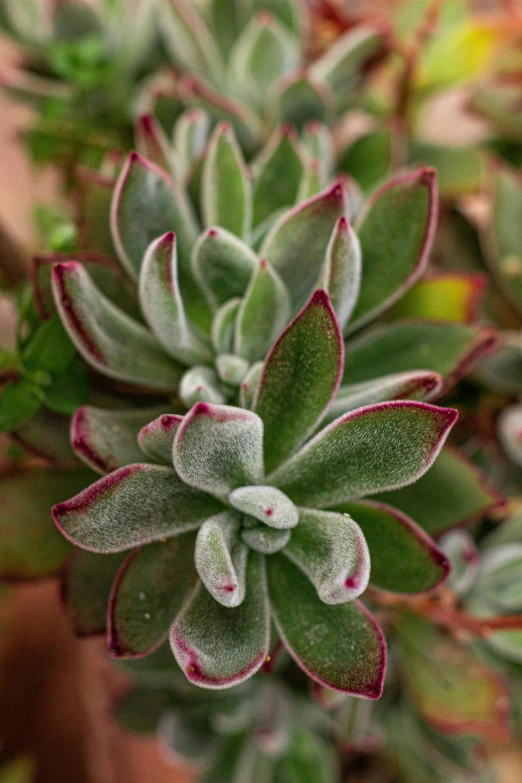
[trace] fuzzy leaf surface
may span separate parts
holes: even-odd
[[[356,235],[344,216],[339,219],[327,247],[325,265],[318,282],[318,287],[323,288],[328,294],[342,330],[350,317],[357,302],[360,290],[362,267],[362,258],[360,244]]]
[[[156,462],[171,466],[172,464],[172,453],[174,438],[177,431],[183,419],[182,416],[174,414],[163,414],[152,421],[149,420],[140,430],[137,437],[140,450],[144,454]]]
[[[234,490],[228,498],[233,507],[247,515],[252,516],[270,527],[278,529],[294,528],[298,523],[299,517],[297,507],[279,490],[270,486],[242,486]]]
[[[216,601],[226,607],[232,608],[240,605],[244,599],[246,587],[246,570],[248,550],[240,540],[239,535],[241,520],[240,516],[229,510],[205,520],[198,532],[195,551],[195,562],[198,573],[206,588]]]
[[[257,257],[246,243],[225,229],[221,226],[208,229],[198,240],[194,248],[192,259],[192,271],[212,309],[217,309],[235,297],[243,296],[247,288],[257,263]]]
[[[430,400],[439,394],[443,385],[443,378],[436,373],[429,371],[405,371],[358,383],[340,386],[339,391],[334,402],[328,412],[328,419],[332,420],[351,410],[364,406],[395,399]]]
[[[76,636],[87,636],[105,633],[107,625],[107,609],[113,585],[117,575],[124,561],[127,557],[127,553],[117,553],[109,555],[102,555],[86,551],[76,550],[66,565],[61,585],[62,596]]]

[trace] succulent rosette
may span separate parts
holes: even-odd
[[[117,656],[148,654],[169,635],[174,655],[190,682],[209,688],[231,687],[255,673],[269,657],[272,619],[286,648],[308,675],[328,687],[370,698],[380,697],[385,665],[385,641],[377,623],[358,600],[370,580],[380,589],[402,592],[423,592],[437,586],[447,573],[447,560],[429,538],[413,521],[392,507],[364,498],[411,484],[430,468],[457,416],[455,411],[411,400],[366,406],[344,415],[317,432],[336,397],[343,367],[343,335],[326,293],[319,289],[273,345],[263,366],[251,409],[197,402],[185,416],[165,414],[139,431],[138,442],[149,462],[125,464],[73,498],[54,507],[53,516],[65,536],[88,551],[110,555],[130,550],[116,577],[111,593],[109,615],[109,649]],[[110,436],[104,426],[89,439],[102,442]]]

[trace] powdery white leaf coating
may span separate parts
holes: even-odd
[[[125,410],[121,411],[98,408],[91,406],[81,406],[74,414],[71,421],[71,444],[77,456],[94,470],[103,475],[123,466],[139,462],[143,457],[137,442],[137,437],[140,430],[158,411],[154,409]]]
[[[138,434],[138,443],[143,454],[157,462],[167,465],[172,466],[172,451],[174,439],[177,430],[184,417],[174,414],[163,414],[141,428]]]
[[[283,549],[287,544],[291,537],[291,529],[279,529],[271,528],[265,525],[258,525],[258,526],[241,530],[241,539],[252,549],[266,555],[270,555]]]
[[[327,605],[320,600],[314,587],[298,567],[282,554],[276,554],[267,559],[268,580],[272,613],[278,631],[285,646],[296,662],[312,679],[325,687],[365,698],[376,699],[381,696],[386,663],[386,646],[382,632],[373,617],[358,600],[335,605]]]
[[[272,528],[283,529],[295,527],[299,519],[298,511],[296,507],[282,491],[270,486],[242,486],[232,491],[228,499],[231,505],[238,510],[257,519]]]
[[[257,256],[247,244],[223,227],[219,226],[210,228],[202,234],[194,246],[191,264],[193,273],[201,288],[208,303],[214,310],[228,302],[231,298],[242,296],[246,289],[257,264]]]
[[[359,409],[336,420],[317,435],[302,449],[271,476],[271,483],[280,488],[299,506],[323,508],[375,493],[406,486],[420,478],[433,463],[458,415],[455,410],[412,401],[399,401],[383,403]]]
[[[179,388],[179,396],[188,408],[198,402],[205,402],[219,404],[226,402],[226,397],[221,388],[218,376],[213,368],[202,366],[195,366],[187,371],[182,377]]]
[[[443,386],[443,378],[438,373],[426,370],[414,370],[392,374],[359,383],[340,386],[337,396],[328,413],[328,420],[332,420],[347,412],[365,406],[394,399],[430,400],[436,397],[441,393]]]
[[[324,267],[318,280],[317,287],[322,288],[327,292],[342,330],[349,319],[357,301],[360,289],[362,269],[362,256],[359,241],[355,233],[343,215],[338,221],[334,229],[326,251],[326,256]]]
[[[225,383],[235,386],[240,386],[245,376],[249,369],[249,364],[247,360],[233,354],[221,354],[216,359],[215,365],[221,380]]]
[[[252,551],[248,557],[246,595],[242,604],[234,609],[224,607],[215,600],[200,582],[177,618],[171,630],[170,641],[175,658],[189,680],[198,686],[211,689],[222,689],[236,685],[252,676],[263,664],[269,652],[270,628],[265,570],[262,556]]]
[[[183,484],[173,470],[166,467],[146,464],[134,464],[117,470],[98,481],[71,499],[54,506],[52,512],[56,523],[65,537],[80,547],[94,552],[107,553],[122,551],[150,542],[197,528],[205,519],[221,510],[220,504],[213,498]]]
[[[305,573],[316,588],[320,599],[327,604],[339,604],[352,600],[362,594],[368,585],[370,574],[370,553],[363,533],[358,525],[349,515],[308,509],[299,509],[299,523],[284,551],[287,556]]]
[[[122,311],[101,293],[82,264],[75,262],[54,264],[52,275],[53,291],[57,308],[63,323],[80,354],[89,364],[106,376],[122,381],[165,391],[171,391],[176,388],[182,373],[182,368],[166,354],[154,337],[139,323]]]
[[[237,314],[241,301],[238,297],[229,301],[220,308],[215,315],[212,322],[211,333],[212,344],[217,354],[224,353],[230,353],[233,349],[235,323]]]
[[[254,413],[236,407],[197,403],[185,417],[176,435],[173,451],[174,466],[178,474],[185,483],[226,500],[232,490],[238,487],[258,483],[263,477],[263,425],[260,418]]]
[[[175,359],[186,365],[210,361],[212,357],[212,350],[195,333],[187,318],[179,286],[176,236],[170,232],[150,243],[144,257],[139,276],[139,299],[144,317],[164,349]]]
[[[248,550],[246,546],[239,541],[239,533],[241,521],[240,515],[234,512],[227,511],[206,520],[198,531],[195,550],[195,562],[198,573],[203,583],[212,596],[221,604],[226,607],[235,607],[240,605],[244,599],[246,587],[246,569]]]

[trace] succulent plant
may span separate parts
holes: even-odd
[[[372,698],[380,696],[385,662],[384,639],[375,621],[355,599],[367,588],[372,558],[374,584],[408,593],[434,588],[446,574],[446,561],[435,546],[413,522],[389,506],[362,502],[361,498],[412,483],[430,467],[456,418],[455,411],[412,401],[366,406],[339,418],[310,439],[336,397],[343,366],[343,336],[325,291],[318,290],[273,346],[263,366],[252,410],[199,402],[184,416],[164,415],[141,430],[137,439],[143,452],[155,462],[124,465],[72,499],[54,507],[53,516],[65,536],[88,551],[110,554],[133,549],[117,576],[110,603],[110,649],[116,655],[141,655],[155,649],[169,630],[173,654],[191,682],[209,688],[231,687],[255,673],[270,654],[270,617],[291,654],[311,677],[332,688]],[[92,448],[107,443],[107,427],[85,433]],[[402,562],[390,569],[391,542],[401,540]]]

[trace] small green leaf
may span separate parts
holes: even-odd
[[[239,387],[248,371],[250,366],[248,361],[234,354],[221,354],[216,359],[215,364],[219,377],[223,382],[232,386]]]
[[[493,221],[490,239],[489,253],[486,259],[491,270],[506,296],[519,312],[522,311],[522,188],[516,177],[502,172],[496,177],[493,206]]]
[[[172,465],[172,453],[174,438],[178,428],[182,421],[183,417],[179,415],[171,414],[163,414],[140,429],[137,439],[139,447],[144,454],[156,462],[167,465]]]
[[[302,136],[302,146],[308,158],[317,161],[319,166],[319,174],[322,188],[325,187],[329,179],[334,168],[334,149],[332,133],[328,126],[323,123],[312,120],[305,127]]]
[[[52,512],[56,523],[64,536],[80,547],[92,552],[109,553],[118,552],[195,529],[209,516],[221,510],[220,504],[210,496],[194,490],[182,483],[173,470],[162,466],[135,464],[117,470],[101,479],[73,498],[54,506]]]
[[[248,559],[246,597],[240,606],[232,609],[222,606],[211,596],[201,583],[197,587],[178,617],[171,631],[170,640],[176,660],[191,682],[204,688],[217,689],[232,687],[252,676],[262,665],[269,651],[269,615],[263,559],[261,555],[251,552]]]
[[[280,488],[299,506],[325,508],[367,495],[405,486],[418,480],[432,465],[457,417],[456,410],[410,401],[396,401],[365,407],[339,418],[317,435],[299,452],[280,468],[272,477],[272,483]]]
[[[258,486],[242,486],[234,490],[230,495],[228,500],[233,507],[247,515],[254,517],[272,528],[281,529],[293,528],[298,524],[299,516],[297,508],[281,491],[273,487],[256,485]]]
[[[175,123],[173,134],[173,143],[178,164],[181,168],[181,177],[186,178],[194,165],[203,153],[206,146],[210,125],[210,119],[206,112],[199,109],[189,109],[182,113]]]
[[[56,263],[53,269],[53,288],[57,307],[72,340],[83,357],[90,365],[109,377],[147,387],[170,391],[176,387],[181,377],[181,368],[163,350],[159,344],[143,326],[118,308],[99,291],[82,265],[78,262]]]
[[[239,532],[241,525],[241,516],[230,510],[209,518],[205,521],[198,532],[195,551],[195,562],[198,574],[206,588],[216,601],[226,607],[232,608],[240,605],[245,598],[246,582],[246,570],[248,550],[241,542],[239,538]]]
[[[393,374],[356,384],[346,385],[341,386],[334,402],[328,413],[328,420],[332,420],[347,412],[364,406],[395,399],[431,400],[441,393],[443,382],[442,377],[436,373],[425,371],[410,371]]]
[[[241,537],[244,543],[250,548],[264,555],[270,555],[283,549],[288,543],[291,537],[291,531],[288,529],[280,529],[270,528],[266,525],[261,525],[247,529],[241,530]]]
[[[310,200],[299,205],[282,216],[271,229],[265,239],[259,254],[271,264],[281,277],[291,294],[293,307],[297,309],[303,305],[311,294],[320,274],[332,234],[339,218],[344,214],[346,207],[344,187],[337,184]]]
[[[117,410],[83,406],[76,411],[71,421],[71,442],[76,455],[97,473],[106,474],[114,470],[140,461],[143,455],[138,445],[138,434],[142,427],[158,413],[158,409]]]
[[[522,570],[522,543],[511,543],[501,546],[496,546],[485,554],[477,575],[475,588],[480,596],[495,612],[508,613],[515,613],[520,612],[522,605],[521,576]]]
[[[213,227],[204,232],[198,240],[194,248],[192,260],[192,268],[194,276],[201,288],[208,303],[214,310],[222,306],[234,297],[242,296],[246,290],[257,263],[257,257],[247,244],[222,227]]]
[[[289,543],[283,553],[305,573],[317,590],[318,596],[325,604],[334,605],[350,601],[362,594],[368,585],[370,573],[370,553],[363,533],[357,523],[346,513],[336,513],[306,509],[300,509],[299,514],[299,524],[293,532]]]
[[[17,429],[25,424],[36,413],[43,403],[43,394],[39,388],[32,382],[22,378],[7,385],[3,390],[0,396],[0,432],[6,432]]]
[[[107,609],[113,584],[122,564],[127,557],[127,553],[118,553],[110,555],[103,555],[77,550],[68,561],[64,570],[62,582],[62,595],[66,606],[67,612],[75,633],[79,636],[85,636],[96,635],[105,633],[107,624]]]
[[[213,368],[201,366],[196,366],[187,371],[183,376],[179,388],[179,396],[188,408],[199,402],[206,403],[221,404],[226,402],[226,397],[218,376]]]
[[[201,362],[212,361],[212,351],[199,337],[188,321],[178,279],[178,248],[175,234],[169,232],[151,243],[145,254],[139,275],[139,297],[143,315],[155,335],[167,353],[176,360],[189,366]]]
[[[392,179],[373,195],[367,207],[357,232],[362,249],[363,269],[360,295],[351,320],[344,332],[351,332],[363,326],[391,307],[422,274],[427,264],[433,241],[437,220],[437,196],[435,172],[430,169],[421,169],[412,173]]]
[[[49,387],[43,389],[43,397],[46,407],[57,413],[61,413],[69,416],[73,414],[79,406],[83,405],[87,399],[89,391],[89,378],[85,367],[81,359],[76,356],[61,377]]]
[[[255,393],[263,370],[263,363],[261,362],[253,364],[250,370],[241,383],[240,392],[240,406],[252,410]]]
[[[324,604],[318,596],[315,589],[299,568],[278,553],[267,559],[269,590],[272,608],[278,630],[285,645],[296,662],[312,679],[326,687],[366,698],[377,699],[381,696],[386,660],[386,649],[383,635],[374,619],[357,600],[334,606]]]
[[[316,120],[328,124],[333,101],[333,95],[327,86],[312,79],[309,73],[295,75],[291,75],[281,80],[273,89],[273,113],[277,122],[287,124],[295,128],[299,131],[311,120]]]
[[[381,495],[378,499],[398,508],[412,518],[432,536],[456,525],[463,525],[486,516],[489,510],[502,503],[502,499],[495,489],[490,485],[480,470],[471,463],[456,449],[446,447],[426,474],[414,485]]]
[[[197,577],[193,559],[194,547],[194,536],[189,534],[179,536],[166,542],[155,542],[131,553],[122,566],[114,584],[110,600],[108,618],[108,651],[115,657],[133,657],[152,653],[166,638],[170,627],[174,621]]]
[[[24,366],[30,371],[45,371],[55,380],[62,376],[70,364],[75,354],[75,348],[59,317],[55,316],[41,325],[31,339],[23,354],[22,359]]]
[[[336,783],[339,779],[338,760],[334,749],[314,733],[300,727],[294,734],[289,752],[278,764],[276,781],[288,783]]]
[[[335,316],[325,291],[318,290],[273,346],[265,362],[254,402],[254,409],[262,419],[265,427],[264,444],[265,468],[267,473],[271,472],[295,451],[315,429],[327,411],[336,394],[342,369],[343,347],[342,338]]]
[[[216,129],[209,143],[203,170],[202,211],[206,226],[219,226],[242,238],[249,236],[252,220],[252,191],[248,172],[240,149],[231,126],[222,122]]]
[[[256,160],[251,165],[254,186],[253,197],[253,222],[255,227],[267,219],[275,212],[284,207],[289,207],[296,202],[299,185],[304,171],[302,158],[297,146],[295,131],[291,127],[283,126],[276,129]]]
[[[263,425],[261,419],[254,413],[230,406],[215,405],[204,403],[197,403],[185,417],[176,434],[173,451],[174,466],[178,474],[185,483],[226,500],[230,492],[237,487],[256,483],[261,479],[263,472],[262,460],[263,456]]]
[[[238,312],[235,329],[235,352],[252,363],[264,359],[269,349],[288,322],[290,314],[290,296],[286,287],[279,276],[266,260],[262,259],[253,275],[248,288],[243,298]]]
[[[223,354],[231,353],[233,349],[234,333],[235,322],[241,301],[238,297],[229,301],[218,310],[213,320],[211,334],[212,344],[217,354]]]
[[[425,592],[438,586],[449,573],[450,565],[444,554],[416,523],[396,509],[381,503],[365,501],[348,503],[336,508],[336,511],[347,513],[356,521],[363,533],[370,552],[371,562],[370,582],[374,586],[391,592],[408,594]]]
[[[362,266],[361,250],[358,238],[349,225],[346,218],[341,216],[335,227],[326,251],[326,259],[316,287],[324,288],[328,295],[337,317],[341,331],[350,318],[358,299],[360,289]]]

